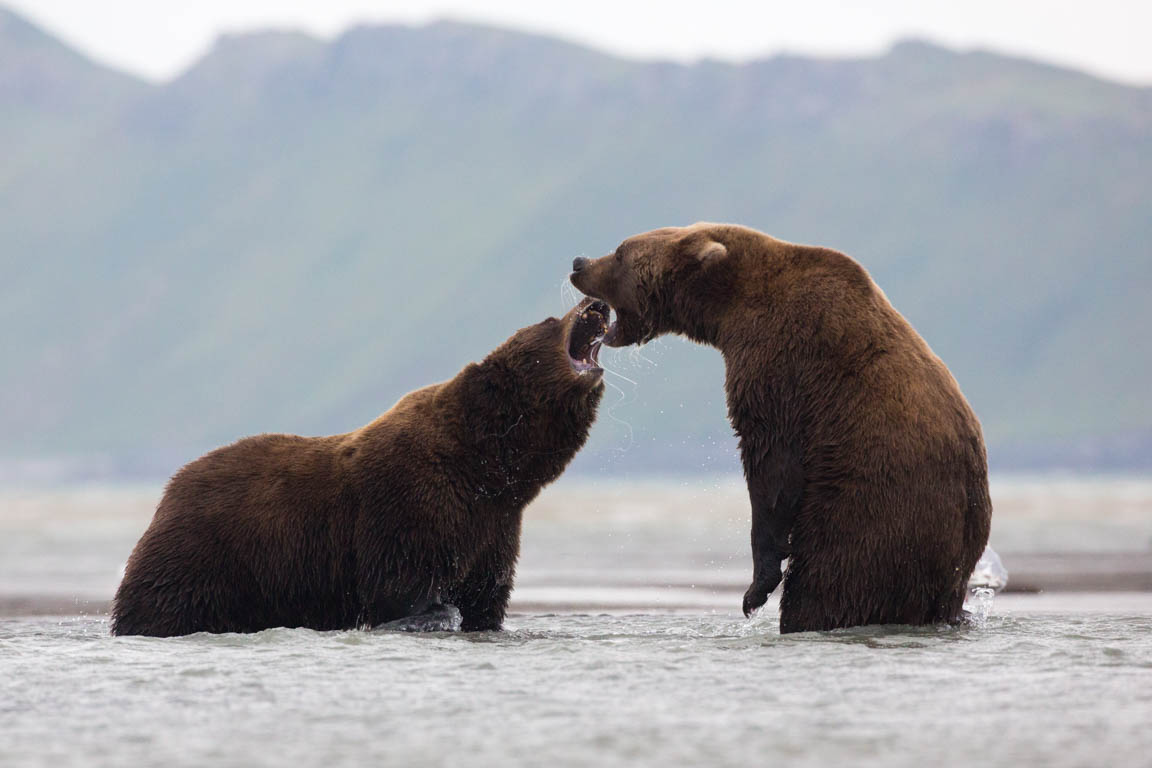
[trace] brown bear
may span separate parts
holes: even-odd
[[[670,332],[719,348],[725,360],[728,411],[737,435],[752,508],[753,579],[743,601],[745,615],[760,607],[781,580],[781,561],[789,559],[780,606],[780,632],[823,630],[864,624],[926,624],[959,620],[968,578],[986,544],[991,515],[985,450],[980,425],[951,374],[855,260],[833,250],[787,243],[742,226],[701,223],[688,227],[659,229],[626,239],[612,254],[594,260],[576,259],[571,280],[580,291],[609,303],[617,316],[603,342],[613,347],[641,343]]]
[[[454,379],[409,393],[373,423],[347,434],[320,437],[268,434],[245,439],[194,460],[171,478],[152,522],[130,556],[112,611],[112,634],[171,636],[200,632],[250,632],[278,626],[325,630],[371,627],[450,604],[458,608],[465,631],[501,628],[518,558],[522,511],[543,487],[558,477],[586,440],[604,389],[597,355],[610,313],[605,303],[586,299],[561,319],[552,318],[518,331],[479,364],[469,364]]]

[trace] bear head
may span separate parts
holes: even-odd
[[[732,295],[737,276],[729,253],[730,241],[739,237],[741,228],[704,223],[686,227],[663,228],[629,237],[612,253],[597,259],[577,258],[570,278],[574,286],[587,295],[608,302],[616,316],[602,343],[615,347],[644,343],[664,333],[682,333],[698,341],[709,341],[719,323]]]

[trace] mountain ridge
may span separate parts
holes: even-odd
[[[15,394],[0,406],[0,459],[105,455],[113,466],[149,466],[150,456],[187,457],[250,432],[336,433],[367,422],[407,390],[451,375],[521,326],[563,311],[561,284],[574,255],[599,255],[638,230],[699,220],[735,220],[789,240],[830,246],[857,258],[951,368],[984,421],[991,447],[1023,465],[1044,452],[1019,446],[1116,440],[1141,452],[1152,411],[1138,383],[1152,376],[1141,287],[1151,283],[1152,92],[1047,65],[905,41],[880,57],[830,60],[781,55],[742,64],[633,61],[532,34],[443,22],[419,27],[373,24],[324,40],[285,30],[226,36],[179,78],[122,92],[114,79],[93,87],[81,119],[60,120],[0,99],[0,131],[18,150],[0,158],[0,322],[19,331],[0,339],[0,389]],[[603,471],[734,466],[718,354],[672,338],[644,350],[607,356],[625,401],[600,419],[582,467]],[[1110,467],[1119,453],[1092,449]]]
[[[164,80],[153,81],[122,68],[110,65],[53,35],[48,29],[6,5],[0,3],[0,36],[7,26],[17,28],[44,42],[64,49],[100,69],[115,73],[143,85],[166,85],[182,77],[218,52],[222,46],[242,45],[253,39],[285,37],[327,46],[350,36],[419,33],[468,33],[537,45],[541,44],[626,64],[647,64],[687,68],[709,66],[736,68],[749,67],[775,62],[818,62],[831,64],[867,62],[911,52],[970,59],[990,59],[1029,70],[1040,70],[1152,95],[1152,83],[1136,84],[1079,69],[1074,66],[982,44],[956,46],[936,41],[927,36],[909,35],[896,36],[882,51],[874,54],[821,55],[784,50],[728,60],[705,55],[687,60],[655,56],[630,56],[612,52],[593,43],[574,40],[559,34],[522,29],[446,15],[420,23],[369,21],[352,23],[332,36],[322,36],[287,25],[259,25],[219,33],[207,49],[181,70]]]

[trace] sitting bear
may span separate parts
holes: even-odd
[[[175,636],[198,632],[251,632],[279,626],[328,630],[375,626],[418,614],[438,615],[448,603],[458,608],[465,631],[501,628],[518,558],[522,512],[544,486],[556,479],[585,442],[604,389],[597,355],[610,312],[603,302],[586,300],[567,314],[518,331],[479,364],[469,364],[454,379],[409,393],[374,422],[351,433],[322,437],[267,434],[241,440],[189,463],[171,479],[150,525],[133,551],[114,601],[111,632],[117,635]]]
[[[786,243],[745,227],[702,223],[687,227],[658,229],[626,239],[612,254],[593,260],[575,259],[572,283],[587,295],[608,301],[617,316],[603,342],[613,347],[641,343],[670,332],[719,348],[725,361],[728,411],[737,436],[752,509],[753,579],[743,601],[746,615],[762,605],[781,580],[781,561],[789,559],[780,606],[780,632],[830,629],[865,624],[924,624],[956,621],[961,617],[967,579],[986,545],[991,515],[985,450],[980,425],[950,373],[857,262],[833,250]]]

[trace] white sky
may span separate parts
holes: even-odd
[[[417,23],[444,17],[484,22],[556,35],[629,56],[693,59],[703,56],[739,60],[783,51],[824,54],[860,54],[881,51],[895,38],[914,35],[961,47],[979,46],[1065,64],[1111,78],[1152,86],[1152,0],[1095,0],[1086,3],[1063,0],[775,0],[737,2],[733,0],[671,0],[644,3],[627,0],[397,0],[388,3],[359,0],[0,0],[100,61],[155,79],[169,78],[202,54],[219,32],[272,27],[298,28],[329,38],[354,22],[383,21]]]

